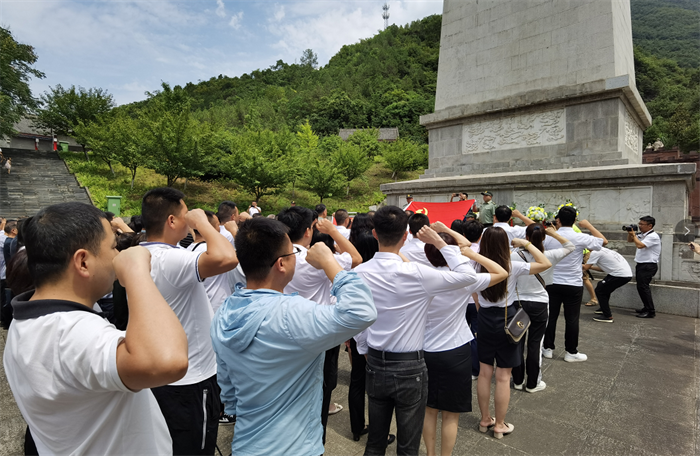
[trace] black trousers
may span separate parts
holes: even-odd
[[[650,287],[650,283],[658,269],[658,265],[655,263],[638,263],[636,266],[636,273],[637,289],[646,311],[652,314],[656,314]]]
[[[474,376],[478,376],[480,372],[480,366],[478,356],[478,347],[477,343],[478,327],[478,312],[474,303],[469,303],[466,312],[466,319],[474,338],[470,343],[471,351],[472,366],[471,375]]]
[[[575,286],[554,284],[546,287],[549,297],[549,316],[544,341],[544,348],[551,349],[555,348],[554,342],[556,333],[556,326],[562,304],[564,308],[564,315],[566,324],[565,329],[565,348],[568,353],[574,354],[578,353],[577,347],[579,336],[579,322],[581,302],[583,294],[583,286]]]
[[[360,434],[365,426],[365,396],[366,362],[365,356],[358,353],[356,343],[354,339],[350,339],[352,363],[348,396],[348,400],[351,430],[353,434]]]
[[[166,421],[173,443],[173,455],[214,455],[218,433],[218,421],[220,413],[220,389],[214,376],[193,385],[176,386],[168,385],[151,389]]]
[[[608,274],[602,281],[600,281],[596,287],[595,292],[597,298],[602,312],[605,317],[613,317],[610,309],[609,302],[612,292],[628,283],[631,279],[631,277],[616,277]]]
[[[326,435],[326,431],[332,392],[337,387],[338,365],[338,361],[340,346],[337,346],[326,351],[324,364],[323,395],[321,417],[323,428],[323,442],[325,445]]]
[[[527,371],[527,383],[526,387],[531,389],[537,386],[540,374],[541,362],[541,346],[547,325],[548,321],[548,309],[549,305],[547,302],[521,301],[519,303],[530,318],[531,324],[527,332],[526,336],[521,339],[520,343],[522,347],[521,351],[522,355],[522,361],[520,365],[512,369],[512,375],[515,384],[522,384],[525,379],[525,374]],[[523,358],[527,350],[527,359]]]

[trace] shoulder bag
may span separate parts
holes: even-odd
[[[529,316],[522,307],[519,307],[516,313],[509,323],[506,315],[508,314],[507,307],[507,292],[506,294],[505,319],[505,333],[510,343],[515,344],[519,343],[529,328],[531,321]],[[506,289],[508,288],[507,283],[508,278],[506,281]],[[518,294],[518,301],[520,300]],[[517,292],[517,286],[516,288],[516,294]]]

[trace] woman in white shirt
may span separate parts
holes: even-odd
[[[428,396],[423,429],[423,434],[428,456],[436,456],[436,433],[438,413],[442,410],[441,455],[450,455],[456,441],[460,413],[472,411],[472,386],[471,371],[472,367],[470,342],[474,339],[464,316],[471,294],[485,289],[506,279],[508,274],[501,266],[485,257],[477,254],[475,260],[489,272],[478,274],[476,283],[463,289],[442,293],[435,297],[428,308],[428,315],[425,331],[424,354],[428,372]],[[468,249],[470,244],[461,234],[449,229],[440,221],[431,226],[447,244]],[[427,244],[424,250],[429,261],[438,270],[450,270],[442,254],[433,245]]]
[[[545,228],[540,222],[528,226],[526,230],[526,240],[531,242],[551,262],[552,267],[539,274],[539,278],[532,275],[522,276],[517,279],[515,296],[509,295],[509,303],[518,302],[531,319],[531,325],[527,334],[520,340],[521,365],[512,369],[515,390],[522,390],[524,386],[527,392],[532,393],[546,389],[546,383],[541,380],[541,348],[548,319],[549,297],[545,288],[545,284],[551,284],[554,266],[576,249],[573,243],[560,235],[553,227]],[[517,251],[511,252],[511,261],[528,263],[533,261],[533,256],[527,251]],[[563,247],[545,251],[543,242],[546,234],[560,242]],[[524,358],[525,338],[527,336],[527,362]],[[527,371],[527,384],[523,385],[526,371]]]
[[[486,432],[492,428],[494,437],[498,439],[514,431],[514,425],[504,422],[510,397],[510,380],[512,368],[517,366],[521,363],[520,344],[511,344],[505,333],[506,317],[510,320],[516,313],[515,305],[508,305],[510,295],[514,295],[518,277],[529,274],[538,274],[552,266],[544,254],[529,242],[518,238],[512,239],[512,246],[525,248],[533,257],[534,263],[510,262],[510,247],[507,233],[499,227],[490,227],[485,230],[480,245],[480,254],[496,262],[509,272],[508,279],[477,293],[478,322],[479,330],[477,337],[479,350],[480,372],[477,382],[477,394],[481,416],[479,427],[480,432]],[[496,384],[494,398],[495,418],[491,417],[489,410],[491,383],[494,371],[494,359],[496,363]],[[484,269],[479,265],[478,270]]]

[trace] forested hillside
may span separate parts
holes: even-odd
[[[681,67],[690,68],[700,68],[700,1],[696,0],[631,0],[632,23],[634,44],[648,53],[673,60]]]
[[[248,120],[276,130],[284,125],[292,129],[308,118],[314,131],[322,136],[336,134],[340,128],[363,127],[400,127],[401,135],[424,143],[427,139],[424,129],[418,124],[418,116],[432,111],[436,86],[441,22],[441,16],[433,15],[403,27],[393,25],[377,35],[353,45],[346,45],[322,69],[316,69],[312,52],[302,57],[301,63],[290,64],[280,61],[268,68],[233,78],[221,75],[196,84],[189,83],[184,88],[194,99],[193,108],[200,110],[200,118],[223,123],[226,127],[242,127]]]

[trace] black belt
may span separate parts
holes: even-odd
[[[424,358],[424,351],[422,350],[410,352],[398,353],[391,352],[381,351],[368,347],[368,354],[375,358],[392,361],[416,360],[420,360]]]

